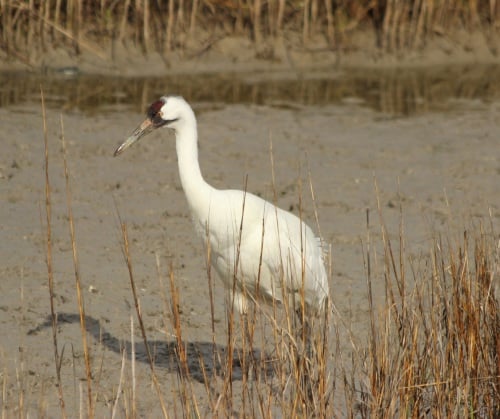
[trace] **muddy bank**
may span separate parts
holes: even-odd
[[[65,48],[54,49],[50,46],[42,53],[34,53],[27,64],[13,57],[9,58],[1,51],[0,71],[28,71],[47,74],[73,72],[122,76],[154,76],[227,72],[269,72],[290,74],[285,77],[306,77],[312,71],[335,71],[352,68],[378,69],[397,68],[412,68],[442,65],[487,64],[499,64],[500,37],[496,33],[456,31],[452,33],[429,36],[424,47],[411,49],[400,48],[391,53],[381,51],[376,46],[374,31],[368,30],[358,30],[350,34],[348,42],[335,50],[330,47],[324,36],[314,36],[304,46],[298,33],[288,33],[283,37],[270,38],[257,46],[249,37],[228,35],[197,37],[182,48],[163,55],[153,52],[145,54],[142,49],[116,42],[99,47],[99,51],[81,48],[78,55]]]

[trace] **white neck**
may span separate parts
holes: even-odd
[[[198,220],[204,220],[208,215],[208,211],[210,203],[210,194],[213,189],[203,178],[201,172],[198,159],[197,134],[197,127],[194,113],[183,116],[182,123],[176,129],[176,148],[178,160],[179,171],[181,183],[191,210]]]

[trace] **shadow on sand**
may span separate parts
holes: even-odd
[[[205,341],[184,342],[184,343],[190,377],[200,382],[204,383],[207,377],[214,375],[223,376],[228,369],[228,347]],[[242,380],[244,373],[244,358],[252,363],[252,369],[258,368],[260,373],[270,377],[274,372],[274,359],[257,349],[250,352],[245,352],[240,348],[235,347],[233,352],[232,369],[232,380]],[[180,372],[179,350],[177,341],[147,340],[156,367],[166,369],[170,372]],[[86,325],[87,331],[96,341],[100,342],[108,349],[121,355],[125,349],[127,354],[132,354],[132,342],[125,340],[119,339],[105,330],[100,321],[90,316],[86,316]],[[79,313],[58,313],[57,318],[58,329],[65,323],[74,324],[80,324]],[[135,360],[141,362],[149,364],[145,343],[138,338],[139,342],[134,342]],[[48,315],[44,322],[29,331],[28,335],[37,334],[43,330],[52,327],[52,318]]]

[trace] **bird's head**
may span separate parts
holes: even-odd
[[[171,96],[165,96],[149,105],[147,112],[147,117],[134,131],[131,136],[126,139],[114,152],[114,156],[118,156],[120,154],[126,149],[143,137],[160,127],[166,127],[174,129],[182,122],[183,117],[186,113],[186,109],[190,110],[190,108],[186,101],[181,97]]]

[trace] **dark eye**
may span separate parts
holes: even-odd
[[[153,102],[149,107],[147,111],[147,115],[149,119],[153,121],[157,118],[161,118],[159,114],[159,113],[161,109],[164,104],[164,102],[160,100]]]
[[[152,121],[154,126],[157,127],[159,127],[165,124],[167,121],[164,120],[160,114],[160,112],[159,112],[151,118],[151,122]]]

